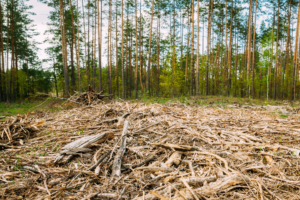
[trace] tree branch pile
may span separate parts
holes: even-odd
[[[68,99],[71,101],[86,105],[95,105],[101,103],[105,97],[110,97],[114,95],[103,95],[102,93],[103,91],[99,93],[97,93],[93,91],[87,91],[89,92],[80,93],[82,94],[77,93]]]
[[[142,103],[120,102],[112,102],[90,106],[83,106],[70,110],[65,110],[45,116],[43,127],[46,131],[39,132],[33,137],[29,138],[22,143],[11,143],[6,137],[1,150],[0,169],[0,198],[13,199],[133,199],[137,200],[164,199],[186,200],[199,199],[299,199],[300,177],[299,118],[298,114],[293,114],[287,119],[280,119],[264,109],[259,109],[255,106],[247,107],[242,106],[225,108],[208,106],[192,107],[179,103],[160,105],[156,104],[148,105]],[[37,119],[30,120],[17,117],[13,121],[2,123],[1,130],[9,128],[14,141],[25,133],[19,130],[28,130]],[[18,132],[18,137],[13,137]]]

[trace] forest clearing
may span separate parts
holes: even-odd
[[[1,142],[0,177],[0,198],[7,199],[160,199],[174,199],[178,200],[197,199],[299,199],[300,171],[298,163],[300,159],[299,134],[299,110],[287,104],[278,106],[268,105],[264,106],[247,103],[230,104],[226,105],[213,103],[199,106],[191,103],[200,100],[195,98],[188,103],[172,102],[160,104],[126,101],[112,101],[100,102],[83,105],[67,101],[63,107],[74,107],[55,112],[36,111],[8,118],[0,123]],[[280,117],[283,113],[288,117]],[[70,97],[74,100],[81,98]],[[53,107],[54,102],[48,104]]]

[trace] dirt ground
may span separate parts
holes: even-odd
[[[189,200],[196,199],[300,199],[300,169],[299,165],[300,157],[300,129],[298,109],[287,104],[280,106],[266,105],[260,106],[243,103],[225,105],[212,103],[207,105],[187,105],[179,102],[160,104],[146,104],[141,102],[113,101],[72,107],[72,103],[67,105],[68,109],[57,112],[28,113],[10,118],[0,124],[0,199],[7,199],[163,199]]]

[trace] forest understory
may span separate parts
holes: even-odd
[[[300,199],[300,174],[299,163],[300,159],[299,134],[300,130],[298,109],[287,102],[282,105],[260,105],[244,102],[228,104],[219,104],[213,101],[205,105],[194,103],[201,100],[196,98],[184,103],[174,101],[162,104],[127,101],[105,100],[91,98],[100,95],[88,93],[71,97],[72,102],[58,100],[44,103],[42,110],[10,117],[0,122],[0,199],[7,199],[159,199],[163,200],[170,199],[182,200],[191,199]],[[49,109],[59,105],[62,111],[49,112]],[[91,99],[86,105],[79,104],[87,99]]]

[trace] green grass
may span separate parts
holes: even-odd
[[[44,101],[35,101],[37,102],[27,103],[22,103],[24,104],[18,103],[0,103],[0,116],[13,116],[19,114],[24,114],[28,112],[28,110],[30,110],[34,107],[42,103]]]

